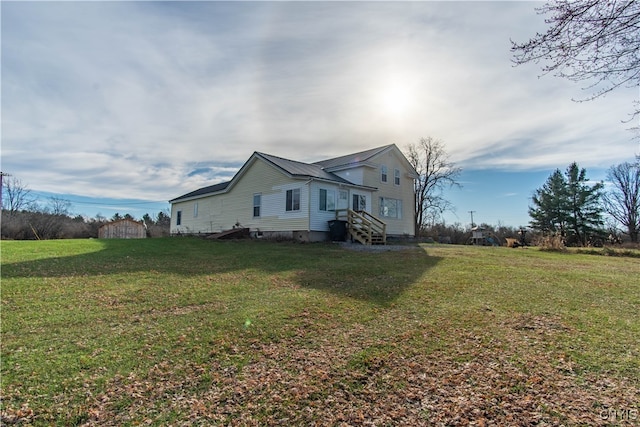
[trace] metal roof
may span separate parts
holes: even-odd
[[[294,177],[303,178],[312,178],[325,180],[345,184],[354,185],[353,183],[333,173],[325,171],[320,165],[304,163],[262,153],[255,153],[260,156],[285,172]]]
[[[284,172],[295,178],[319,179],[334,182],[339,184],[354,185],[361,187],[367,187],[355,184],[327,170],[333,168],[364,163],[374,156],[390,148],[393,144],[372,149],[339,157],[311,163],[305,163],[263,153],[255,152],[240,170],[239,173],[248,165],[251,159],[257,156],[270,163]],[[225,191],[230,184],[235,180],[238,175],[237,173],[232,180],[225,182],[201,188],[168,201],[171,203],[181,200]]]
[[[174,202],[180,200],[212,193],[223,191],[227,188],[231,181],[220,183],[213,185],[201,188],[173,199],[168,202]]]
[[[324,169],[328,169],[357,164],[366,162],[373,157],[393,146],[393,144],[384,146],[360,152],[338,157],[315,162],[314,165],[319,165]]]

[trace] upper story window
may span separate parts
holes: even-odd
[[[321,189],[319,191],[319,211],[335,211],[335,192],[331,190]]]
[[[258,193],[253,195],[253,217],[260,217],[261,215],[261,194]]]
[[[286,190],[286,211],[300,211],[300,189]]]
[[[388,182],[388,173],[387,166],[385,165],[381,165],[381,182],[385,183]]]
[[[399,186],[400,184],[400,171],[399,169],[395,169],[394,172],[394,184]]]

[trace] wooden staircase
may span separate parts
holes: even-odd
[[[364,245],[386,245],[386,224],[379,219],[365,211],[356,211],[349,209],[336,211],[336,220],[347,220],[347,231],[353,240],[357,241]]]

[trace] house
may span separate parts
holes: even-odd
[[[121,219],[102,225],[98,230],[98,238],[118,238],[122,239],[141,238],[147,238],[147,229],[145,224],[131,219]]]
[[[171,234],[215,233],[237,227],[249,228],[253,237],[277,237],[305,241],[320,241],[329,239],[330,221],[336,220],[345,221],[350,235],[366,244],[375,243],[375,235],[383,244],[388,236],[414,236],[414,179],[418,177],[416,171],[395,144],[312,163],[304,163],[255,151],[230,181],[204,187],[170,200],[171,208]]]

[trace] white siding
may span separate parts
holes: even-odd
[[[195,200],[173,203],[172,208],[171,233],[210,233],[230,229],[237,224],[241,227],[246,227],[252,230],[271,231],[309,230],[308,203],[309,199],[308,186],[304,180],[293,180],[279,170],[259,159],[255,159],[234,184],[227,193],[201,198]],[[286,190],[300,187],[300,210],[292,212],[285,211],[286,199]],[[253,195],[260,192],[262,198],[260,217],[253,217]],[[182,226],[176,226],[176,218],[178,209],[182,211]],[[198,216],[193,218],[194,206],[198,202]]]
[[[372,200],[375,196],[375,193],[359,189],[350,189],[349,196],[349,208],[354,209],[353,202],[353,196],[356,195],[361,196],[365,196],[366,200],[366,205],[364,210],[369,213],[377,216],[372,210]]]
[[[340,186],[322,182],[315,181],[310,184],[310,229],[313,231],[329,231],[328,221],[335,219],[335,210],[329,211],[320,211],[320,189],[323,189],[334,192],[335,196],[335,203],[337,208],[338,194]]]
[[[293,231],[328,231],[328,221],[335,218],[335,211],[319,211],[319,189],[324,188],[335,192],[336,208],[340,185],[316,181],[297,180],[289,177],[279,169],[257,157],[252,157],[245,166],[241,176],[238,175],[227,193],[180,202],[173,203],[171,209],[171,232],[196,233],[212,233],[232,228],[236,225],[266,232]],[[353,208],[353,195],[361,195],[366,197],[366,211],[380,218],[380,197],[402,200],[402,218],[381,217],[387,224],[387,233],[393,235],[414,235],[414,200],[412,171],[405,158],[397,148],[392,148],[367,161],[370,166],[361,166],[334,173],[353,183],[379,189],[374,191],[349,187],[341,187],[348,191],[348,207]],[[286,190],[300,188],[300,210],[287,212],[285,208],[286,204]],[[261,195],[260,217],[253,217],[253,196],[258,193]],[[382,164],[386,165],[388,176],[387,182],[383,183],[380,178],[380,168]],[[394,169],[400,169],[401,182],[399,186],[394,184]],[[181,225],[176,225],[177,210],[182,212]],[[195,215],[195,203],[199,204]]]
[[[342,170],[334,172],[337,175],[356,185],[369,185],[364,183],[364,179],[365,171],[366,167],[357,167],[357,168]]]
[[[377,187],[378,191],[373,196],[371,213],[375,216],[379,218],[387,224],[387,233],[393,235],[414,235],[414,220],[415,212],[414,205],[415,201],[414,196],[413,180],[410,176],[411,171],[407,169],[407,165],[406,160],[399,150],[392,149],[377,156],[369,160],[379,166],[374,169],[366,169],[364,177],[364,185]],[[402,217],[401,219],[380,216],[380,197],[394,199],[402,201]],[[386,164],[388,176],[387,182],[381,182],[381,166]],[[394,183],[394,169],[400,169],[400,184],[399,186]]]

